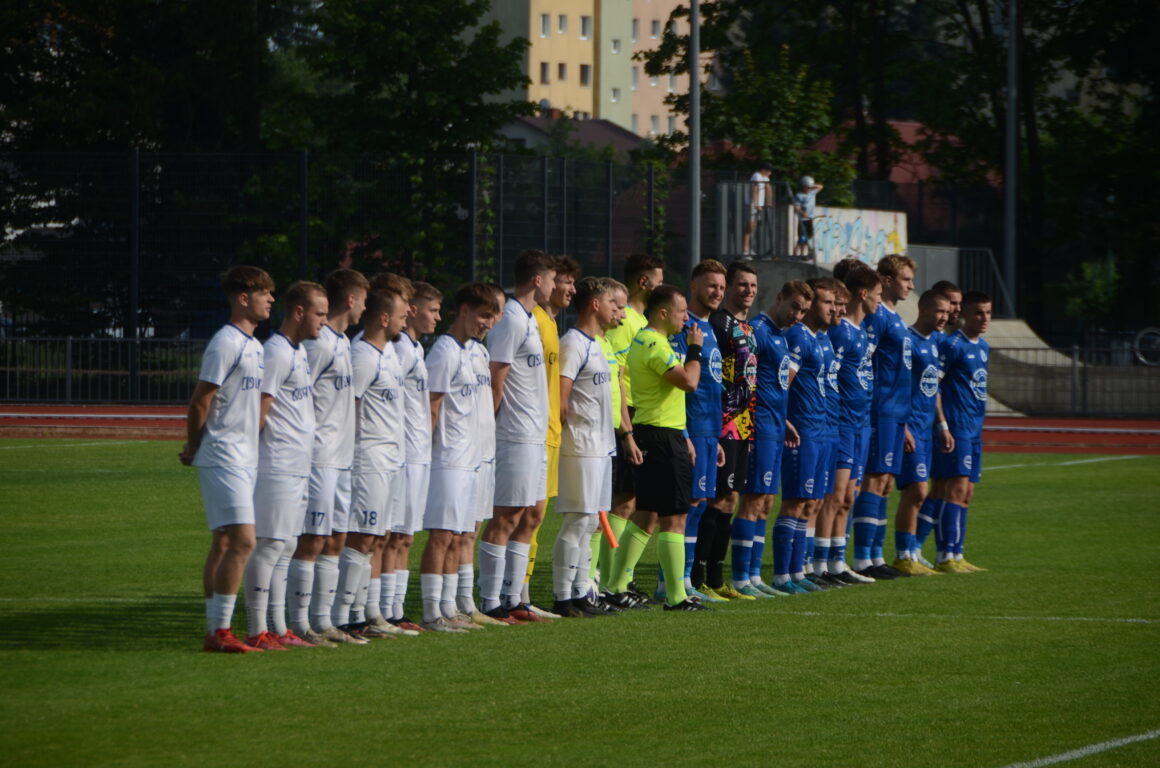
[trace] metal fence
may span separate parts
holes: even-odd
[[[206,344],[205,340],[157,340],[66,338],[0,339],[0,402],[102,403],[142,403],[173,404],[186,402],[196,383],[200,359]],[[993,349],[989,364],[989,391],[999,409],[991,412],[1044,416],[1160,417],[1160,367],[1146,367],[1134,361],[1130,346],[1119,346],[1060,349]]]
[[[1160,418],[1160,368],[1141,365],[1135,361],[1130,343],[1096,347],[1046,348],[1015,348],[993,349],[989,362],[988,391],[994,400],[1012,411],[1030,416],[1088,416],[1142,418]]]
[[[573,255],[589,273],[619,275],[626,254],[649,251],[664,258],[674,278],[687,273],[689,188],[687,171],[644,164],[521,155],[382,156],[292,153],[229,154],[129,153],[0,153],[0,336],[208,337],[226,315],[216,275],[229,264],[252,263],[268,269],[281,287],[296,278],[316,278],[345,261],[370,274],[386,268],[445,287],[475,277],[511,284],[514,257],[527,246]],[[987,210],[933,205],[941,193],[933,186],[856,182],[856,205],[906,209],[913,242],[991,244],[987,239],[958,240],[976,235],[966,224]],[[747,187],[748,172],[707,170],[702,175],[702,255],[728,259],[739,254],[745,209],[736,190]],[[757,237],[769,238],[768,226]]]

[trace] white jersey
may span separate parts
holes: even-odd
[[[258,429],[260,418],[260,393],[263,371],[263,349],[258,341],[232,324],[227,324],[214,335],[204,353],[198,379],[219,386],[212,400],[200,443],[192,464],[199,467],[231,467],[256,468],[258,463]]]
[[[352,378],[351,345],[347,337],[328,326],[324,326],[318,339],[303,341],[311,373],[316,428],[314,433],[312,458],[313,466],[349,469],[353,461],[355,428],[354,419],[354,395],[351,389]]]
[[[750,178],[751,184],[757,185],[757,191],[752,195],[751,206],[754,208],[760,208],[766,206],[767,191],[770,187],[770,176],[759,171],[753,174]]]
[[[486,346],[482,341],[472,338],[468,343],[468,348],[476,378],[477,387],[476,396],[476,412],[477,426],[476,431],[480,444],[480,460],[493,461],[496,455],[496,426],[494,404],[491,387],[490,356]]]
[[[388,343],[381,350],[363,338],[352,346],[353,392],[358,402],[356,413],[357,426],[353,468],[356,472],[382,472],[401,468],[405,461],[405,414],[402,372],[392,344]]]
[[[615,440],[611,406],[610,369],[599,341],[572,327],[560,340],[560,375],[574,381],[568,403],[568,417],[563,429],[561,455],[593,457],[607,457],[615,454]]]
[[[471,363],[470,353],[451,336],[444,334],[439,337],[427,355],[428,385],[431,393],[443,394],[432,438],[432,468],[475,470],[480,463],[480,441],[475,433],[476,425],[476,375]]]
[[[429,464],[431,454],[431,421],[430,398],[428,388],[428,374],[422,345],[405,332],[393,342],[403,375],[405,392],[404,401],[405,406],[406,464]]]
[[[261,393],[273,397],[267,416],[265,425],[260,434],[259,472],[305,476],[311,473],[311,452],[315,420],[310,371],[306,351],[302,344],[294,344],[283,333],[275,332],[264,345],[264,371]]]
[[[544,355],[542,342],[535,317],[513,298],[509,298],[500,321],[488,335],[487,344],[491,361],[510,365],[503,387],[503,395],[496,417],[496,438],[512,442],[531,443],[546,443],[548,423],[548,398],[547,381],[544,372]]]

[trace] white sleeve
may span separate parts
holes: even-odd
[[[437,393],[446,394],[451,390],[451,381],[454,373],[452,363],[452,356],[448,354],[445,346],[437,342],[432,348],[427,358],[428,386],[428,391]]]
[[[269,342],[263,347],[264,361],[264,367],[261,390],[262,394],[276,396],[282,384],[289,375],[292,365],[292,354],[286,354],[291,349],[283,344]]]
[[[487,336],[487,346],[491,361],[504,364],[512,364],[515,358],[515,353],[520,341],[519,337],[526,329],[517,327],[521,325],[515,314],[505,312],[501,320]]]
[[[374,381],[378,371],[378,361],[374,355],[363,353],[352,353],[353,383],[352,382],[354,398],[361,398]]]
[[[225,341],[223,336],[215,336],[207,347],[202,360],[198,379],[220,387],[238,363],[244,350],[244,345],[239,349],[234,349],[234,345]]]
[[[573,333],[567,333],[560,342],[559,376],[575,381],[583,367],[587,358],[586,350]]]

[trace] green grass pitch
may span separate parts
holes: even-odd
[[[1085,456],[991,455],[969,517],[968,556],[987,573],[909,579],[819,594],[722,607],[709,614],[634,613],[618,617],[376,642],[369,646],[232,656],[199,653],[203,624],[199,574],[207,542],[194,471],[179,466],[174,443],[0,440],[0,513],[5,546],[0,561],[0,761],[4,766],[547,765],[1005,766],[1160,729],[1160,456],[1079,463]],[[1160,740],[1152,739],[1075,760],[1076,767],[1160,765]],[[542,533],[534,595],[549,602],[551,546],[557,523],[550,513]],[[650,550],[639,569],[641,585],[652,589],[656,561]]]

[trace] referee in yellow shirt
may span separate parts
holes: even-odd
[[[658,557],[666,573],[681,574],[684,570],[684,522],[690,503],[692,446],[685,433],[685,393],[696,390],[700,376],[700,358],[704,332],[695,324],[688,329],[687,363],[678,359],[667,338],[686,326],[688,316],[686,299],[675,286],[662,285],[653,290],[645,310],[647,325],[635,336],[626,361],[631,375],[634,407],[633,430],[644,460],[636,469],[637,508],[628,524],[615,558],[608,602],[617,607],[640,607],[640,600],[628,592],[628,581],[658,522]],[[665,610],[697,611],[710,609],[687,596],[682,579],[674,579],[668,590]]]

